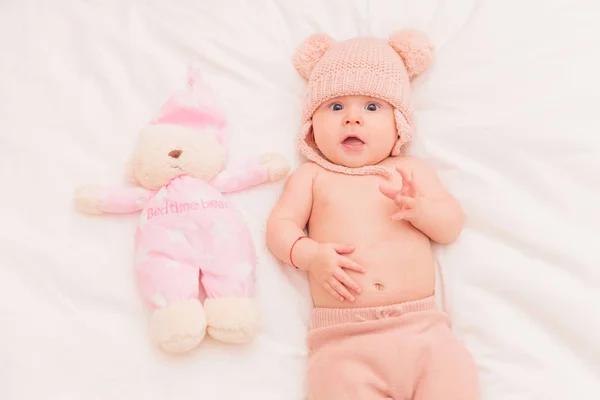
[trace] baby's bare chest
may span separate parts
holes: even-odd
[[[380,189],[380,185],[388,184],[394,184],[394,180],[388,180],[379,176],[342,176],[332,175],[316,181],[314,187],[314,207],[336,211],[352,210],[361,211],[365,214],[376,210],[378,211],[389,209],[394,206],[393,202],[381,193]]]
[[[390,230],[390,218],[396,207],[393,201],[382,194],[379,188],[381,184],[390,183],[385,179],[378,176],[334,176],[314,183],[313,204],[311,216],[312,225],[326,225],[328,230],[332,229],[346,231],[379,229]]]

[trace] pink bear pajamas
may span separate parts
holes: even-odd
[[[448,316],[436,308],[435,297],[425,299],[388,306],[352,309],[331,309],[317,308],[313,310],[312,327],[308,339],[310,354],[308,369],[309,400],[370,400],[383,399],[406,400],[479,400],[478,371],[465,346],[452,333]]]
[[[123,189],[119,188],[105,189],[99,208],[106,212],[132,212],[141,209],[140,221],[135,238],[135,271],[143,300],[151,310],[163,308],[175,302],[199,298],[199,274],[208,298],[229,297],[251,297],[254,293],[253,275],[255,266],[255,251],[249,231],[242,216],[221,193],[238,190],[267,181],[266,169],[256,158],[247,163],[224,171],[209,183],[189,176],[179,176],[157,191],[140,188]]]

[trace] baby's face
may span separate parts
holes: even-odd
[[[390,104],[382,100],[365,96],[342,96],[330,100],[322,104],[315,112],[312,120],[315,143],[321,152],[330,162],[347,167],[353,168],[377,164],[389,156],[396,141],[397,136],[393,108]]]

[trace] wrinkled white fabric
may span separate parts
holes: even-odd
[[[304,399],[305,341],[311,301],[303,275],[276,261],[265,248],[264,222],[281,189],[282,182],[231,195],[249,223],[259,258],[256,283],[265,325],[255,345],[245,348],[208,342],[192,356],[170,359],[149,345],[147,317],[134,285],[131,256],[136,216],[90,218],[75,214],[72,205],[73,190],[79,183],[122,184],[125,165],[137,135],[172,91],[183,85],[189,63],[199,64],[224,106],[231,125],[231,160],[237,161],[269,151],[281,151],[297,166],[294,142],[300,116],[303,84],[289,60],[296,45],[309,34],[320,30],[340,39],[362,34],[384,36],[401,27],[426,30],[439,49],[434,67],[413,83],[417,128],[415,151],[435,163],[444,182],[462,202],[469,218],[459,243],[437,251],[444,285],[444,303],[454,318],[454,328],[473,353],[480,371],[485,400],[600,398],[600,260],[598,255],[600,187],[600,75],[598,2],[557,0],[543,2],[454,0],[252,1],[144,0],[102,1],[14,1],[0,5],[0,180],[0,398],[7,400],[35,399],[300,399]]]

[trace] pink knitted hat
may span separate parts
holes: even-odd
[[[160,109],[159,116],[150,123],[152,125],[164,124],[173,125],[194,129],[199,131],[209,125],[217,127],[217,140],[223,145],[227,145],[228,138],[225,117],[218,106],[217,99],[214,92],[210,86],[202,81],[202,76],[201,71],[197,68],[193,68],[189,70],[188,81],[188,88],[177,92],[172,95]]]
[[[330,170],[350,174],[389,173],[385,168],[374,166],[351,168],[333,164],[327,160],[318,149],[312,138],[312,116],[316,109],[324,102],[335,97],[349,95],[363,95],[378,98],[388,102],[393,106],[398,135],[397,141],[391,153],[392,156],[398,156],[412,137],[414,126],[411,103],[410,88],[410,80],[424,71],[432,63],[434,46],[423,33],[412,30],[402,30],[393,34],[386,40],[373,37],[359,37],[344,41],[337,42],[328,35],[323,33],[310,35],[296,50],[292,60],[297,71],[307,82],[307,90],[302,115],[302,127],[298,137],[299,150],[307,158]]]

